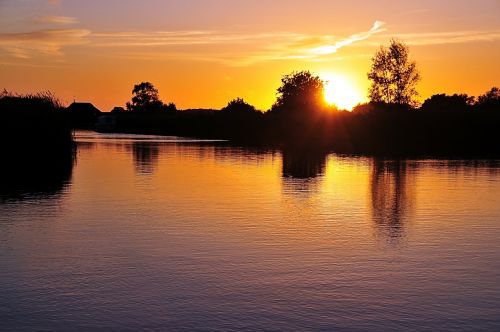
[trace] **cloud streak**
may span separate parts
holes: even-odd
[[[332,45],[325,45],[314,48],[308,51],[313,55],[326,55],[333,54],[343,47],[353,44],[353,43],[365,40],[369,38],[373,35],[387,30],[384,28],[385,22],[379,21],[375,21],[372,27],[369,31],[356,34],[352,35],[344,40],[339,41]]]
[[[459,31],[449,32],[427,33],[412,33],[396,34],[392,36],[405,41],[410,45],[421,46],[441,45],[452,44],[458,44],[478,42],[492,42],[500,40],[500,30],[493,30],[491,31]],[[391,36],[383,36],[387,38]]]
[[[166,31],[144,32],[118,32],[94,33],[85,29],[62,29],[42,30],[20,33],[0,33],[0,49],[14,57],[22,59],[28,59],[40,54],[59,57],[63,56],[64,48],[85,44],[85,48],[80,50],[103,56],[129,59],[162,61],[177,60],[210,61],[232,66],[246,66],[258,63],[285,60],[299,60],[312,62],[331,61],[342,59],[338,52],[343,48],[355,46],[369,48],[384,44],[391,38],[397,37],[411,45],[421,46],[463,43],[500,41],[500,30],[482,31],[463,31],[395,34],[388,34],[386,24],[381,21],[375,21],[370,29],[342,37],[325,34],[305,34],[289,32],[261,33],[234,32],[211,30]],[[60,24],[74,22],[72,17],[45,17],[47,22],[59,22]]]
[[[221,62],[227,65],[244,66],[256,63],[279,60],[300,60],[319,61],[338,52],[342,48],[367,39],[373,35],[386,31],[384,22],[376,21],[368,31],[357,33],[344,38],[339,38],[332,35],[311,35],[285,32],[252,34],[248,33],[232,33],[220,31],[161,31],[150,33],[139,33],[135,32],[121,33],[98,33],[92,35],[93,45],[97,47],[131,49],[142,48],[142,52],[135,51],[121,53],[121,57],[142,59],[149,58],[186,58],[198,60]],[[200,49],[204,52],[193,52]]]
[[[35,23],[50,24],[55,24],[62,25],[73,24],[78,23],[78,21],[75,17],[61,16],[54,16],[48,15],[50,16],[41,16],[34,19]]]
[[[83,29],[55,29],[51,30],[40,30],[31,32],[19,33],[0,33],[0,48],[12,56],[17,58],[28,59],[37,54],[49,55],[61,57],[64,54],[60,51],[63,47],[84,44],[86,36],[90,35],[90,31]]]

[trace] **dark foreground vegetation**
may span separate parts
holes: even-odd
[[[49,93],[42,93],[30,95],[16,95],[5,91],[0,94],[0,109],[1,113],[0,132],[0,145],[4,153],[14,154],[20,157],[28,152],[32,154],[37,153],[45,155],[67,153],[72,151],[74,145],[71,127],[60,103],[54,96]]]
[[[0,147],[2,155],[2,163],[0,163],[0,199],[4,199],[7,192],[10,197],[22,198],[27,193],[36,193],[41,195],[50,194],[57,191],[70,178],[74,155],[74,145],[71,127],[64,113],[60,102],[49,93],[43,93],[32,95],[15,95],[5,91],[0,94]]]

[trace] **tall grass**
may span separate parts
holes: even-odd
[[[0,92],[0,105],[1,109],[7,108],[7,110],[18,111],[25,107],[32,106],[29,110],[37,112],[42,111],[53,111],[62,110],[64,107],[63,103],[50,91],[45,91],[34,93],[20,94],[11,92],[5,89]]]
[[[61,101],[50,92],[42,92],[31,94],[18,94],[3,90],[0,94],[0,147],[3,153],[14,155],[40,154],[55,157],[60,154],[71,152],[74,146],[71,128],[62,110],[64,107]]]

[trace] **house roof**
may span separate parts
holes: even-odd
[[[67,107],[67,110],[74,112],[90,112],[98,114],[102,112],[91,103],[85,102],[73,102],[72,104]]]

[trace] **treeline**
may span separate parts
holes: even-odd
[[[27,142],[24,147],[40,147],[40,152],[55,148],[67,149],[72,146],[70,126],[74,128],[91,126],[97,121],[96,129],[104,131],[185,136],[214,139],[224,139],[238,144],[276,146],[305,150],[331,150],[343,153],[392,155],[417,155],[500,156],[500,145],[498,126],[500,122],[500,92],[497,87],[476,98],[463,94],[447,95],[443,94],[433,95],[420,106],[415,100],[418,94],[416,86],[420,79],[416,63],[410,59],[408,46],[393,39],[388,47],[382,47],[375,53],[368,77],[372,83],[369,92],[371,102],[356,106],[352,112],[342,111],[326,104],[324,96],[324,80],[308,71],[296,72],[283,76],[274,105],[263,113],[239,97],[231,101],[221,110],[180,110],[172,103],[165,103],[160,99],[158,90],[149,81],[134,85],[131,101],[126,104],[126,108],[118,107],[104,116],[90,104],[74,103],[64,111],[59,102],[50,94],[27,95],[21,96],[4,92],[0,97],[0,110],[4,119],[2,123],[2,144],[12,139]]]
[[[500,156],[500,135],[497,127],[500,122],[500,105],[497,100],[497,106],[469,105],[463,108],[451,108],[439,107],[435,104],[431,109],[427,106],[415,109],[392,104],[370,104],[360,107],[353,113],[344,117],[335,126],[345,133],[340,133],[333,139],[335,148],[339,151],[361,153],[411,155],[428,155],[481,156]]]
[[[343,153],[393,155],[454,155],[487,156],[500,155],[500,144],[498,126],[500,122],[500,93],[496,87],[476,99],[465,95],[435,95],[424,102],[421,107],[413,107],[408,104],[373,102],[359,105],[351,112],[337,110],[323,103],[321,80],[308,72],[298,72],[284,77],[282,85],[278,91],[278,100],[268,112],[260,112],[239,97],[220,110],[148,111],[147,107],[140,110],[130,111],[120,110],[113,113],[116,118],[115,131],[123,132],[159,134],[230,140],[235,143],[253,145],[268,145],[306,149],[328,149]]]
[[[497,127],[500,123],[500,93],[497,87],[476,98],[463,94],[446,95],[439,94],[432,96],[420,106],[416,101],[417,85],[421,78],[415,61],[411,60],[408,45],[392,39],[388,47],[382,46],[374,55],[368,77],[372,84],[369,90],[370,102],[356,106],[352,112],[338,110],[334,107],[326,105],[324,97],[324,83],[320,78],[307,71],[295,72],[284,76],[277,92],[277,100],[269,111],[260,112],[240,98],[236,98],[221,110],[194,110],[178,111],[173,103],[165,104],[159,100],[158,92],[151,83],[146,82],[134,86],[132,99],[126,109],[115,109],[113,113],[116,121],[113,130],[127,132],[148,133],[225,139],[242,144],[274,145],[304,149],[327,149],[344,153],[393,155],[451,155],[492,156],[500,155],[500,141]]]

